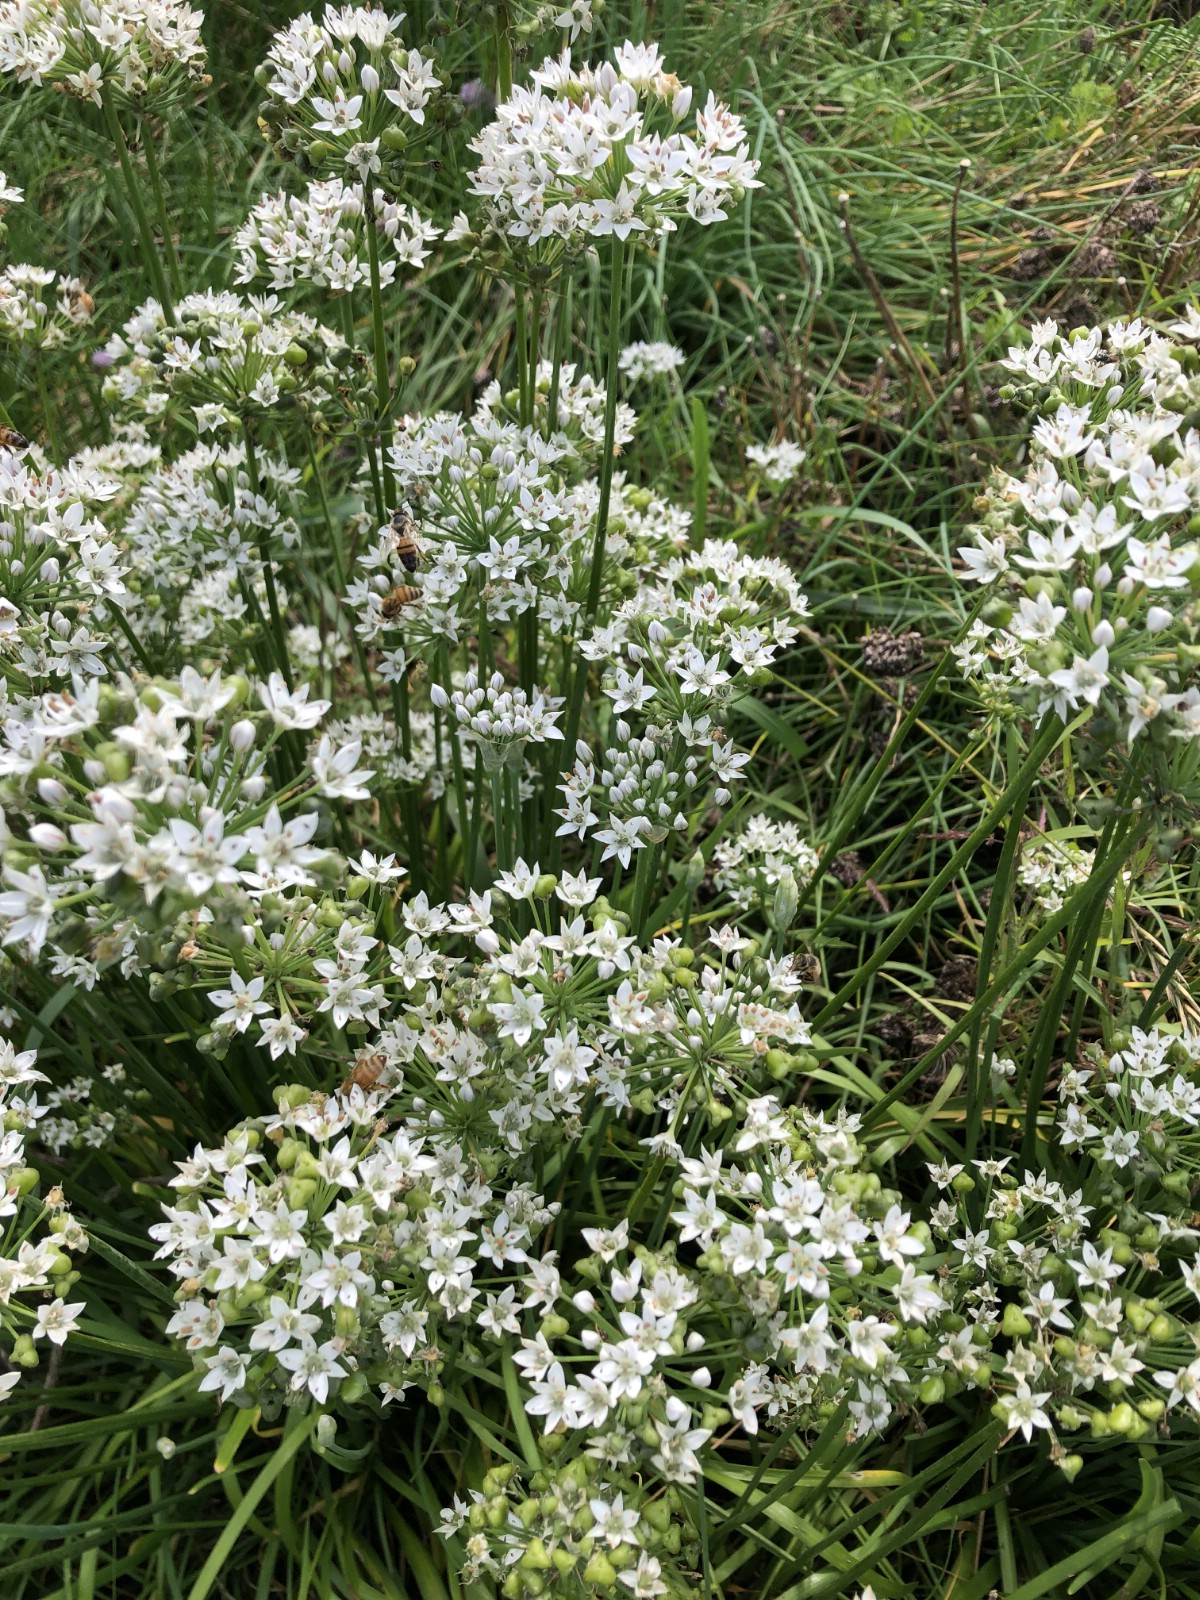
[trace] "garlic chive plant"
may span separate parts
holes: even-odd
[[[734,515],[705,518],[702,407],[691,440],[700,493],[640,470],[657,395],[682,396],[692,352],[627,326],[644,256],[731,218],[760,186],[757,133],[715,95],[680,82],[653,43],[602,40],[599,6],[491,7],[495,115],[457,91],[447,32],[372,5],[325,6],[278,31],[259,70],[262,194],[210,248],[174,238],[154,125],[185,129],[205,73],[201,14],[172,0],[0,4],[0,73],[71,102],[111,136],[142,256],[140,304],[122,307],[51,265],[0,267],[0,340],[28,353],[41,385],[44,437],[0,423],[0,1396],[32,1384],[154,1354],[169,1368],[152,1415],[218,1430],[217,1478],[257,1436],[276,1451],[194,1577],[199,1600],[251,1516],[281,1519],[304,1474],[352,1472],[311,1513],[330,1519],[362,1482],[414,1488],[421,1594],[676,1597],[728,1581],[763,1595],[835,1592],[778,1576],[772,1529],[810,1528],[787,1496],[888,1491],[910,1478],[905,1439],[931,1428],[965,1472],[1042,1471],[1070,1486],[1100,1450],[1135,1451],[1200,1427],[1195,1176],[1200,1157],[1200,1031],[1155,930],[1195,910],[1162,809],[1195,793],[1200,704],[1200,315],[1067,332],[1046,321],[1008,355],[1008,397],[1035,412],[1025,468],[990,479],[941,597],[948,636],[929,671],[922,637],[873,628],[862,657],[889,719],[861,772],[813,760],[802,806],[764,790],[771,758],[805,763],[822,718],[785,720],[794,666],[821,660],[824,571],[762,522],[803,495],[808,443],[738,440],[747,486]],[[885,784],[938,693],[975,721],[952,770],[979,787],[964,824],[934,831],[935,782],[901,832],[938,852],[924,888],[893,879]],[[505,318],[464,410],[427,408],[401,310],[441,273],[494,297]],[[69,455],[50,393],[91,326],[104,435]],[[958,916],[936,996],[894,954]],[[890,1056],[874,985],[904,990],[927,1014]],[[903,1593],[874,1534],[834,1577]],[[212,1451],[181,1449],[162,1424],[156,1484]],[[589,276],[603,324],[580,326]],[[0,172],[0,209],[24,198]],[[112,1270],[137,1307],[113,1305]],[[522,59],[541,28],[551,53]]]

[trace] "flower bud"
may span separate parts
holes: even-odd
[[[790,928],[797,911],[799,900],[798,884],[790,867],[784,867],[781,873],[775,894],[772,917],[774,928],[779,932],[783,932]]]
[[[232,725],[230,732],[230,743],[234,751],[238,753],[245,753],[252,749],[256,740],[256,730],[253,722],[248,719],[240,719]]]
[[[1166,608],[1154,605],[1148,608],[1145,620],[1147,632],[1151,634],[1157,634],[1169,627],[1172,621],[1172,614]]]
[[[55,806],[62,806],[68,798],[68,792],[63,784],[56,778],[46,777],[38,780],[37,787],[37,792],[41,800],[48,805]]]
[[[373,95],[378,92],[380,85],[380,80],[378,72],[372,64],[368,63],[362,67],[360,74],[360,80],[363,90],[368,94]]]
[[[1094,599],[1093,591],[1085,586],[1079,586],[1072,593],[1072,608],[1079,613],[1085,613],[1092,604]]]
[[[1111,584],[1113,576],[1111,566],[1106,562],[1099,567],[1093,577],[1093,585],[1096,590],[1104,590]]]
[[[21,1334],[16,1338],[9,1356],[10,1361],[23,1368],[36,1368],[39,1362],[38,1354],[31,1335],[27,1334]]]
[[[48,823],[38,823],[29,828],[29,839],[41,850],[58,850],[64,848],[68,841],[65,833],[55,825]]]
[[[1092,642],[1098,647],[1110,648],[1115,641],[1115,633],[1110,623],[1105,620],[1101,620],[1092,632]]]

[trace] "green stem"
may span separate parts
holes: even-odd
[[[618,405],[617,380],[622,328],[622,305],[627,247],[625,242],[614,235],[612,240],[606,371],[606,397],[603,452],[600,467],[599,498],[586,603],[580,627],[580,640],[589,639],[602,592],[604,559],[614,466],[615,425]],[[588,661],[577,651],[562,753],[569,766],[574,761],[588,674]],[[553,863],[557,863],[562,848],[557,839],[553,847]],[[549,798],[554,797],[552,784],[549,789]]]
[[[457,822],[462,848],[464,880],[469,887],[475,880],[476,839],[468,834],[468,821],[465,774],[463,765],[461,742],[453,718],[446,718],[446,738],[449,744],[451,765],[457,806]],[[438,644],[438,681],[449,691],[452,685],[448,645],[443,641]]]
[[[327,532],[337,588],[337,603],[343,602],[347,584],[347,579],[341,531],[334,525],[323,478],[310,434],[308,440],[308,451],[314,485],[317,491]],[[366,691],[373,710],[378,710],[378,697],[369,672],[365,647],[357,631],[351,626],[350,632]]]
[[[283,622],[279,606],[268,539],[265,534],[259,538],[258,547],[263,573],[275,650],[280,670],[289,691],[294,687]],[[251,430],[244,421],[242,429],[248,475],[252,492],[257,496],[262,492]]]
[[[35,355],[36,379],[44,426],[56,466],[63,466],[67,460],[58,427],[57,412],[51,398],[45,374],[45,364],[44,351],[38,350]]]
[[[977,1001],[987,990],[1001,928],[1010,911],[1010,887],[1020,842],[1021,824],[1028,798],[1037,774],[1033,771],[1015,796],[998,865],[993,881],[990,902],[978,960],[976,994]],[[966,1091],[967,1117],[964,1147],[969,1160],[974,1155],[981,1127],[986,1085],[982,1075],[981,1038],[984,1015],[981,1010],[970,1030],[966,1067]],[[1011,772],[1017,765],[1017,742],[1015,726],[1010,723],[1006,729],[1007,767]]]
[[[497,60],[497,89],[499,100],[507,100],[511,97],[513,85],[512,45],[509,31],[510,23],[507,0],[500,0],[496,7],[495,30],[495,40]]]
[[[373,342],[380,437],[390,411],[392,397],[388,366],[387,343],[379,265],[378,235],[373,189],[369,181],[363,183],[364,207],[371,289]],[[383,489],[388,505],[394,504],[394,485],[385,449],[382,453]]]
[[[497,865],[502,870],[508,870],[513,866],[514,856],[510,846],[503,771],[497,770],[490,773],[492,794],[495,849]]]
[[[615,460],[614,447],[616,419],[618,407],[618,361],[621,344],[624,282],[627,247],[626,242],[614,236],[612,243],[606,372],[606,402],[603,453],[601,464],[598,511],[584,624],[589,630],[598,610],[603,580],[603,566]]]
[[[531,423],[533,402],[530,386],[528,347],[528,325],[524,289],[519,285],[516,292],[515,311],[515,329],[519,400],[518,405],[520,427],[526,427]]]
[[[136,181],[124,133],[110,94],[105,94],[103,101],[103,110],[109,133],[117,153],[127,194],[141,239],[145,263],[153,281],[156,294],[168,325],[174,321],[174,304],[138,185]]]
[[[534,288],[531,299],[531,310],[529,336],[528,363],[530,402],[529,423],[532,427],[536,420],[537,390],[538,371],[542,332],[543,302],[543,291],[539,288]]]
[[[373,439],[367,439],[366,447],[378,529],[384,528],[388,521],[388,517],[376,443]]]
[[[163,250],[166,260],[168,274],[174,295],[178,298],[182,298],[182,282],[179,264],[170,229],[163,187],[155,147],[155,137],[143,135],[142,142],[163,241]]]
[[[1105,863],[1118,819],[1125,815],[1136,790],[1140,784],[1149,749],[1149,740],[1142,740],[1132,753],[1116,799],[1114,810],[1103,830],[1093,865]],[[1089,975],[1093,970],[1107,903],[1102,902],[1093,912],[1087,932],[1084,968]],[[1067,1060],[1074,1060],[1087,999],[1086,988],[1077,992],[1065,1053]],[[1113,925],[1110,929],[1109,949],[1114,961],[1120,944],[1121,930],[1116,921],[1116,907],[1122,902],[1119,890],[1114,896]],[[1115,990],[1115,977],[1112,981]]]
[[[554,331],[554,343],[549,400],[546,413],[545,437],[549,438],[557,427],[561,372],[569,347],[571,308],[571,281],[568,277],[563,289],[556,313]]]

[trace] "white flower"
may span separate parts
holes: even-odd
[[[278,1352],[276,1358],[280,1365],[292,1373],[290,1387],[295,1391],[306,1389],[320,1406],[328,1400],[330,1380],[347,1376],[347,1370],[338,1359],[340,1351],[333,1341],[327,1341],[319,1346],[311,1339],[296,1346],[291,1346]]]
[[[807,452],[792,441],[783,440],[767,445],[750,444],[746,449],[746,460],[758,467],[767,483],[776,487],[783,487],[795,479],[807,457]]]
[[[62,1346],[71,1332],[77,1327],[79,1314],[85,1309],[85,1302],[65,1303],[61,1298],[57,1298],[48,1305],[39,1306],[36,1313],[37,1321],[33,1331],[33,1339],[46,1338],[55,1345]]]
[[[254,1018],[270,1012],[271,1006],[261,999],[265,985],[265,980],[261,975],[248,981],[242,979],[236,971],[230,971],[230,989],[211,992],[209,998],[221,1011],[215,1022],[215,1027],[231,1027],[239,1033],[245,1033]]]
[[[198,1386],[200,1391],[219,1390],[219,1400],[224,1402],[245,1387],[249,1363],[248,1357],[230,1346],[223,1346],[215,1355],[203,1358],[207,1371]]]
[[[1013,1431],[1020,1430],[1027,1443],[1031,1440],[1034,1428],[1048,1430],[1051,1426],[1050,1418],[1042,1408],[1043,1404],[1049,1397],[1049,1391],[1034,1395],[1027,1383],[1021,1382],[1013,1394],[1002,1396],[998,1402],[1005,1414],[1006,1425]]]

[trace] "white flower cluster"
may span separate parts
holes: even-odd
[[[181,1287],[171,1330],[191,1348],[206,1389],[262,1405],[385,1406],[416,1386],[440,1405],[444,1378],[513,1361],[525,1411],[554,1446],[533,1517],[515,1514],[531,1485],[506,1472],[445,1513],[445,1532],[467,1531],[465,1577],[502,1572],[531,1549],[590,1585],[625,1572],[669,1592],[666,1577],[687,1570],[694,1530],[669,1487],[694,1487],[717,1430],[809,1429],[841,1403],[858,1438],[884,1431],[898,1413],[977,1390],[1013,1434],[1054,1433],[1053,1458],[1069,1477],[1081,1466],[1056,1437],[1088,1426],[1094,1438],[1142,1439],[1177,1406],[1200,1412],[1200,1363],[1172,1306],[1200,1292],[1187,1200],[1189,1151],[1200,1121],[1200,1039],[1133,1032],[1111,1056],[1063,1074],[1060,1141],[1082,1149],[1113,1189],[1099,1209],[1043,1172],[1010,1175],[1008,1156],[929,1168],[939,1199],[923,1215],[880,1181],[852,1113],[788,1108],[769,1085],[814,1066],[791,961],[766,959],[732,927],[697,952],[666,936],[643,948],[585,876],[556,878],[520,863],[487,894],[445,907],[408,897],[395,943],[352,920],[335,933],[346,988],[371,993],[365,1017],[376,1030],[336,1095],[282,1090],[277,1115],[237,1127],[219,1150],[198,1150],[174,1182],[180,1196],[152,1232]],[[635,1196],[551,1251],[537,1240],[557,1214],[548,1183],[597,1107],[621,1112],[674,1200],[664,1240]],[[241,1031],[265,1008],[261,978],[218,997],[225,1027]],[[659,1485],[669,1516],[644,1525],[647,1485]],[[732,1325],[755,1328],[753,1351],[727,1337]],[[460,942],[473,940],[482,958],[464,965]]]
[[[312,415],[323,405],[338,406],[354,354],[340,337],[310,317],[286,309],[275,295],[242,298],[232,291],[204,291],[184,296],[175,309],[175,322],[168,324],[158,301],[148,300],[104,347],[111,366],[104,384],[105,397],[119,407],[127,407],[146,417],[162,417],[175,396],[188,402],[194,427],[201,433],[241,426],[247,419],[267,416],[287,405],[304,404]]]
[[[1018,869],[1018,881],[1022,887],[1031,891],[1034,900],[1043,913],[1050,916],[1062,908],[1072,891],[1087,882],[1093,866],[1094,852],[1084,850],[1072,839],[1049,838],[1036,840],[1023,848]]]
[[[250,482],[243,443],[237,440],[220,447],[207,440],[165,465],[155,463],[139,484],[122,520],[121,535],[129,556],[131,592],[122,604],[141,642],[154,650],[160,669],[174,671],[191,661],[199,648],[210,665],[221,664],[238,673],[246,664],[246,629],[260,624],[267,611],[262,550],[267,545],[284,555],[300,546],[300,530],[291,509],[296,501],[301,474],[275,455],[264,452],[257,460],[257,485]],[[281,604],[286,609],[288,594],[276,575]]]
[[[37,470],[13,450],[0,449],[0,662],[10,683],[27,693],[69,685],[74,678],[106,674],[113,606],[122,607],[127,600],[128,557],[95,512],[119,493],[119,480],[71,463],[63,470]]]
[[[0,271],[0,340],[16,345],[42,350],[55,349],[67,344],[79,329],[91,320],[94,305],[81,280],[28,264],[11,264]]]
[[[753,466],[757,467],[764,481],[773,488],[782,488],[794,481],[807,457],[807,451],[788,439],[764,445],[752,444],[745,449],[746,460]]]
[[[720,839],[713,850],[714,884],[740,911],[763,910],[772,906],[780,884],[790,874],[795,885],[804,886],[818,869],[818,855],[793,821],[757,814],[747,819],[735,832]]]
[[[544,359],[537,366],[532,387],[534,422],[543,436],[552,435],[557,446],[567,441],[581,460],[592,460],[602,449],[607,391],[604,384],[587,373],[579,373],[576,363],[562,363],[558,370],[557,391],[554,395],[554,363]],[[494,380],[479,395],[473,422],[476,428],[489,428],[508,422],[519,422],[519,390],[505,390]],[[614,448],[621,450],[635,439],[637,418],[631,406],[618,402],[614,426]],[[562,457],[564,471],[574,464],[570,451]],[[552,397],[556,401],[554,417],[550,416]]]
[[[448,693],[444,687],[435,684],[430,692],[434,705],[452,710],[461,739],[474,741],[481,751],[485,769],[496,772],[505,765],[518,766],[526,745],[564,739],[558,724],[564,699],[534,688],[528,695],[524,689],[507,687],[502,673],[494,672],[486,683],[481,683],[474,672],[466,674],[463,689]]]
[[[619,353],[618,362],[619,369],[633,382],[657,376],[666,376],[682,367],[685,360],[683,351],[668,342],[649,342],[639,341],[627,346]]]
[[[205,51],[201,36],[203,14],[182,0],[4,0],[0,5],[0,73],[14,75],[18,82],[48,85],[101,106],[107,98],[161,103],[180,91],[188,80],[204,79]]]
[[[404,615],[405,638],[415,645],[454,646],[477,626],[481,612],[497,626],[533,611],[550,633],[569,635],[582,611],[589,581],[599,489],[593,478],[581,477],[602,433],[605,390],[566,367],[561,374],[556,411],[559,426],[546,438],[503,417],[510,398],[491,385],[471,419],[441,413],[427,418],[405,418],[389,458],[401,496],[419,521],[422,569],[414,574],[403,571],[390,528],[382,528],[359,561],[366,575],[352,582],[347,599],[363,639],[377,641],[391,623],[385,603],[398,584],[419,588],[420,608]],[[617,585],[640,552],[648,560],[651,546],[686,537],[687,518],[650,496],[618,489],[616,499],[624,515],[620,526],[611,525],[605,563]],[[633,414],[623,407],[617,437],[632,436]],[[548,406],[550,383],[548,368],[539,379],[538,394]]]
[[[239,261],[236,280],[241,285],[268,276],[272,290],[290,288],[301,281],[342,294],[370,281],[369,265],[362,242],[365,212],[363,185],[336,178],[312,183],[302,196],[263,195],[233,239]],[[374,224],[389,248],[378,265],[380,281],[384,287],[394,282],[399,268],[420,269],[428,259],[428,248],[441,232],[410,206],[397,202],[380,190],[374,191]]]
[[[1005,366],[1020,379],[1013,392],[1032,396],[1039,416],[1030,444],[1030,465],[1020,480],[1000,473],[977,505],[983,519],[971,529],[977,542],[960,549],[965,580],[998,585],[999,593],[956,651],[963,674],[977,682],[992,706],[1015,697],[1040,715],[1050,711],[1064,720],[1090,707],[1119,735],[1132,742],[1148,729],[1190,739],[1200,733],[1200,689],[1194,681],[1200,625],[1193,602],[1200,555],[1190,524],[1200,506],[1200,435],[1186,420],[1200,397],[1200,317],[1195,312],[1163,333],[1137,320],[1065,335],[1052,320],[1034,326],[1031,345],[1011,350]]]
[[[280,154],[301,160],[308,171],[365,176],[380,170],[382,158],[398,157],[425,128],[426,114],[441,85],[434,62],[416,49],[406,48],[398,36],[405,15],[365,6],[327,4],[319,21],[307,12],[275,35],[265,62],[255,75],[268,94],[260,124]]]
[[[20,1380],[22,1370],[38,1366],[38,1341],[61,1347],[76,1326],[85,1302],[68,1303],[63,1298],[80,1278],[68,1252],[83,1253],[89,1245],[84,1230],[70,1215],[60,1189],[52,1190],[43,1202],[37,1201],[38,1172],[26,1162],[26,1141],[46,1114],[47,1106],[39,1102],[36,1085],[49,1081],[36,1067],[36,1050],[17,1052],[11,1042],[0,1038],[0,1330],[5,1338],[4,1369],[0,1374],[0,1400],[7,1397]]]
[[[727,208],[759,183],[742,121],[711,95],[687,133],[679,127],[690,111],[692,92],[664,69],[657,46],[626,43],[617,49],[614,61],[594,69],[573,65],[569,50],[532,73],[533,87],[516,87],[472,145],[481,162],[471,177],[472,191],[484,201],[484,221],[547,266],[559,262],[566,248],[577,249],[596,238],[644,233],[652,237],[673,230],[684,216],[706,225],[724,219]],[[469,231],[464,217],[457,231]]]
[[[256,711],[246,678],[184,668],[178,679],[140,687],[119,673],[102,689],[95,677],[7,708],[0,755],[7,849],[0,879],[0,944],[19,947],[32,959],[49,943],[56,972],[91,987],[103,968],[119,964],[125,974],[142,968],[133,918],[160,932],[181,916],[184,929],[170,956],[202,924],[219,933],[248,918],[262,898],[314,887],[322,849],[310,845],[321,817],[315,801],[364,799],[372,772],[359,766],[362,744],[323,733],[277,801],[267,778],[272,752],[285,733],[312,730],[330,705],[309,697],[308,685],[291,692],[277,673],[255,686]],[[297,921],[282,957],[298,953],[307,974],[313,903],[308,898],[292,907]],[[228,950],[216,959],[217,970],[228,979]]]

